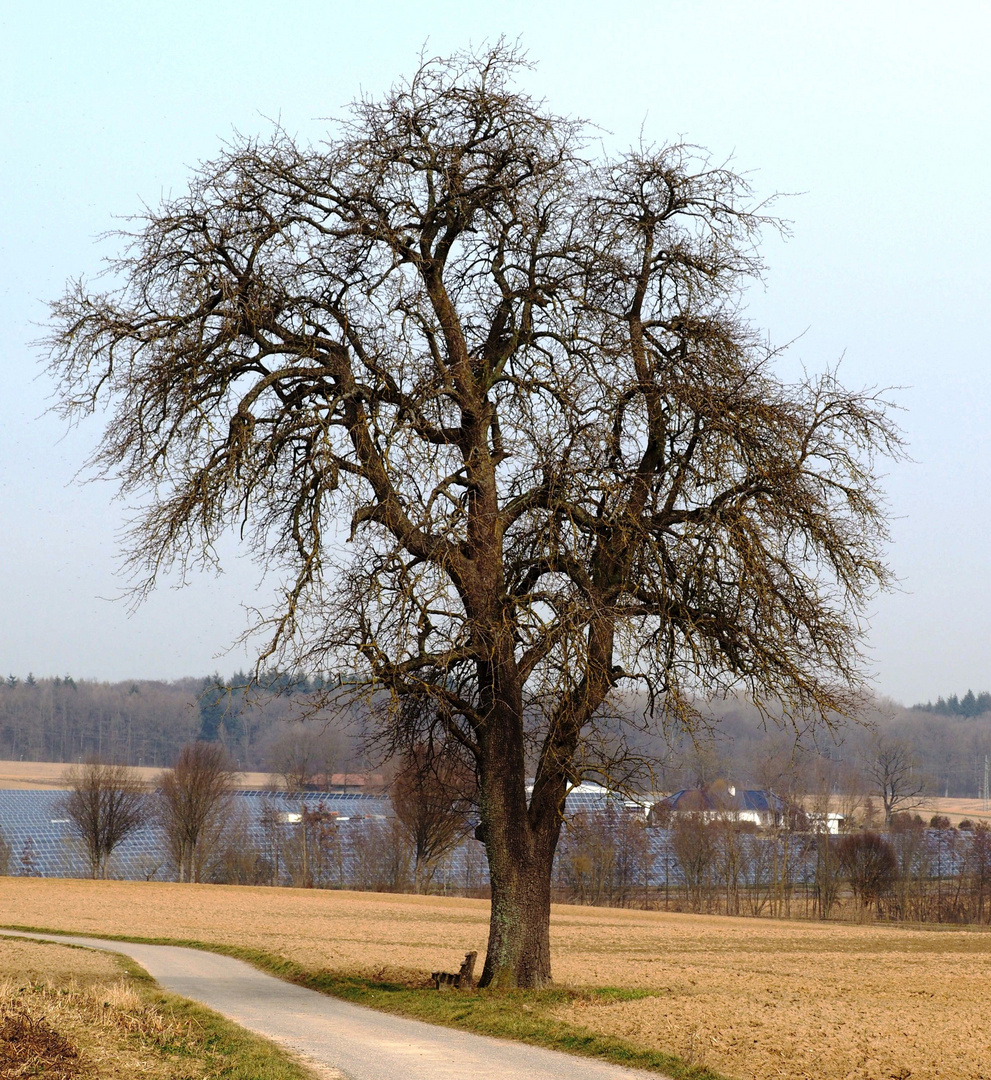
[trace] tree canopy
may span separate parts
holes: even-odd
[[[899,451],[885,400],[843,388],[832,371],[792,386],[776,376],[773,352],[741,311],[743,289],[763,272],[756,244],[762,227],[777,227],[742,177],[689,145],[641,146],[610,156],[582,122],[556,115],[513,85],[523,58],[504,45],[431,60],[381,98],[361,98],[321,146],[303,145],[278,128],[264,139],[238,138],[191,179],[189,190],[135,221],[102,294],[79,281],[55,304],[50,363],[67,417],[110,409],[94,468],[115,478],[135,507],[129,555],[140,593],[168,567],[212,562],[217,538],[232,528],[284,583],[266,656],[294,668],[351,671],[349,687],[388,691],[390,736],[398,749],[432,739],[457,748],[478,775],[478,802],[493,887],[493,914],[483,984],[536,985],[549,978],[549,875],[567,788],[586,774],[610,775],[624,754],[612,717],[618,690],[641,689],[662,723],[694,724],[693,696],[738,689],[798,720],[851,711],[863,674],[858,644],[863,606],[890,580],[883,559],[885,521],[874,456]]]

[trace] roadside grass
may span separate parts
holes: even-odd
[[[228,1080],[312,1080],[314,1073],[290,1057],[286,1051],[199,1005],[162,991],[143,970],[125,957],[94,953],[80,947],[19,939],[0,939],[0,993],[0,1077],[43,1075],[58,1080],[128,1076],[140,1080],[200,1080],[207,1077]],[[87,958],[74,961],[73,953]]]
[[[425,975],[421,982],[399,982],[313,969],[262,950],[197,940],[87,934],[105,940],[197,948],[240,959],[282,979],[349,1002],[412,1019],[606,1061],[623,1066],[662,1073],[676,1080],[728,1080],[707,1066],[672,1054],[641,1047],[621,1038],[600,1034],[552,1016],[554,1009],[577,1002],[606,1003],[637,1000],[657,995],[652,991],[611,987],[574,989],[561,985],[538,991],[436,990]],[[21,931],[64,935],[71,932],[18,925],[6,927]],[[280,1077],[279,1073],[243,1073],[246,1078]],[[223,1076],[242,1077],[242,1073],[219,1073]]]

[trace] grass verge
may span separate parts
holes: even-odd
[[[6,951],[0,964],[0,1076],[50,1076],[55,1080],[126,1076],[143,1080],[200,1080],[207,1077],[228,1080],[313,1080],[313,1073],[275,1044],[249,1032],[203,1006],[165,992],[142,969],[127,957],[105,954],[98,965],[73,960],[72,954],[94,956],[91,951],[23,939],[6,939],[14,945],[13,956]]]
[[[105,940],[197,948],[240,959],[282,979],[352,1003],[435,1024],[593,1058],[628,1067],[663,1073],[677,1080],[728,1080],[703,1064],[687,1061],[676,1055],[645,1048],[619,1038],[599,1034],[554,1017],[554,1008],[579,1000],[601,1003],[650,997],[652,992],[614,988],[582,988],[554,987],[539,991],[438,991],[430,985],[412,985],[312,969],[273,954],[256,949],[184,939],[85,934]],[[71,932],[18,925],[7,929],[64,936]]]

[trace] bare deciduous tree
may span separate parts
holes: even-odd
[[[126,766],[93,759],[81,765],[71,767],[62,775],[69,792],[60,802],[60,809],[69,819],[86,852],[93,878],[106,878],[109,860],[115,849],[148,819],[148,797],[146,787],[134,770]]]
[[[905,920],[924,921],[927,917],[927,889],[933,875],[934,859],[923,822],[907,813],[893,813],[889,826],[887,839],[895,854],[898,870],[895,885],[896,916]]]
[[[229,797],[233,784],[234,770],[226,751],[220,744],[197,741],[183,747],[173,768],[163,773],[160,779],[157,793],[158,817],[164,832],[169,853],[181,881],[202,881],[207,858],[219,839],[229,814]]]
[[[469,832],[469,814],[475,794],[475,777],[456,753],[421,742],[406,753],[390,787],[390,801],[413,851],[414,891],[418,893],[428,888],[441,861]]]
[[[895,852],[888,840],[869,830],[865,830],[840,837],[836,845],[839,863],[849,882],[855,897],[863,910],[877,903],[891,887],[897,876],[898,865]]]
[[[232,527],[286,580],[266,655],[289,669],[348,671],[347,688],[386,691],[388,723],[408,726],[407,745],[435,730],[458,742],[474,764],[493,896],[483,986],[538,986],[550,979],[550,877],[568,786],[609,770],[622,756],[613,701],[622,686],[646,689],[653,719],[668,727],[697,725],[693,696],[736,689],[797,723],[854,711],[862,673],[859,613],[888,576],[883,559],[886,520],[872,462],[900,445],[883,398],[846,390],[832,373],[791,385],[779,380],[765,338],[740,315],[741,291],[763,271],[755,245],[762,226],[775,227],[742,177],[683,144],[597,157],[591,132],[513,88],[521,56],[501,43],[479,52],[428,61],[380,100],[362,97],[326,144],[305,147],[279,129],[267,140],[239,139],[193,177],[188,191],[138,220],[111,268],[119,287],[100,294],[77,282],[54,307],[50,360],[66,417],[110,410],[94,465],[136,503],[130,560],[139,596],[164,568],[212,563],[217,535]],[[338,542],[334,522],[350,523],[346,543]]]
[[[677,859],[685,885],[686,895],[692,911],[701,913],[705,899],[710,898],[713,872],[717,857],[716,839],[717,825],[707,820],[705,814],[700,812],[680,813],[675,818],[671,836],[671,847]]]
[[[352,887],[362,890],[389,892],[405,892],[409,890],[412,850],[407,837],[397,818],[390,818],[384,821],[368,821],[355,828],[350,829],[347,836],[347,846],[354,872]]]
[[[964,859],[964,871],[968,876],[971,893],[972,911],[972,919],[980,924],[986,920],[986,907],[988,896],[991,891],[991,827],[985,822],[978,822],[971,832]]]
[[[293,723],[291,728],[280,736],[273,744],[268,755],[269,766],[290,792],[300,792],[312,787],[319,780],[325,788],[329,789],[331,777],[339,763],[347,757],[344,739],[339,733],[326,726]]]
[[[896,736],[885,734],[880,734],[871,739],[865,753],[864,772],[873,790],[881,799],[884,811],[885,826],[890,826],[893,813],[917,809],[925,804],[928,793],[927,777],[921,763],[907,741]]]
[[[559,886],[567,889],[572,901],[581,904],[631,906],[639,899],[646,907],[652,861],[646,822],[637,814],[611,807],[604,810],[577,813],[569,816],[565,826],[562,844],[558,852],[557,873]]]

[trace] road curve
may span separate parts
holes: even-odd
[[[281,1044],[319,1066],[337,1070],[350,1080],[542,1080],[658,1080],[658,1074],[622,1067],[398,1017],[350,1004],[271,976],[242,961],[198,949],[108,941],[85,937],[0,930],[0,934],[83,946],[127,955],[145,969],[164,989],[205,1005],[244,1027]]]

